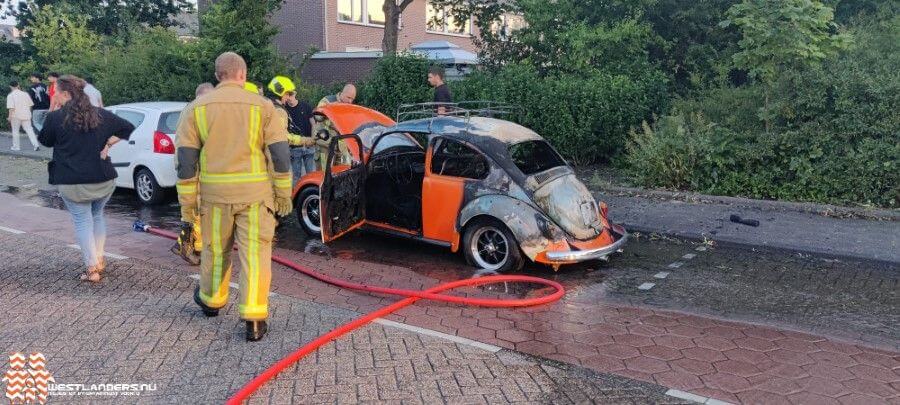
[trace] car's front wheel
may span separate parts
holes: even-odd
[[[134,181],[135,192],[140,202],[146,205],[157,205],[163,202],[165,198],[165,191],[158,183],[154,175],[149,169],[142,168],[135,172]]]
[[[520,249],[516,240],[507,227],[495,219],[482,218],[476,220],[471,224],[467,226],[463,238],[464,253],[467,261],[470,265],[476,266],[482,269],[501,273],[506,272],[520,270],[524,264]]]
[[[295,210],[299,224],[306,233],[311,236],[319,236],[321,233],[320,198],[318,187],[305,187],[299,194],[296,200]]]

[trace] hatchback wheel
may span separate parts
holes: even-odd
[[[138,198],[144,205],[157,205],[163,202],[165,198],[165,191],[158,183],[155,177],[150,170],[143,168],[137,171],[134,178],[135,191]]]
[[[310,236],[319,236],[321,232],[320,201],[319,191],[318,187],[309,187],[302,189],[296,200],[295,213],[296,211],[298,221],[302,229]]]
[[[480,219],[467,227],[463,239],[465,257],[470,264],[485,270],[497,272],[505,272],[518,270],[522,268],[524,262],[517,242],[509,230],[499,221],[492,219]]]

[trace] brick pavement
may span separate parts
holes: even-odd
[[[156,384],[156,390],[133,398],[117,397],[118,401],[132,399],[141,403],[220,403],[258,373],[299,346],[358,315],[354,312],[281,295],[272,298],[271,331],[262,342],[253,344],[243,341],[243,326],[237,322],[236,308],[230,304],[218,318],[204,318],[190,301],[194,282],[181,272],[134,259],[112,261],[102,285],[87,285],[74,279],[81,267],[78,252],[46,237],[0,233],[0,310],[6,314],[0,321],[0,341],[4,351],[42,352],[48,359],[48,367],[59,384],[117,384]],[[678,403],[677,399],[666,396],[664,387],[591,371],[504,350],[493,352],[374,323],[342,338],[285,371],[252,398],[251,403],[312,403],[401,402],[410,403],[581,403],[591,400],[606,403]],[[58,402],[69,402],[75,398],[51,397]],[[88,403],[102,398],[78,397]]]
[[[756,403],[885,403],[900,402],[900,356],[895,349],[881,350],[828,337],[752,324],[733,322],[676,312],[633,307],[602,302],[596,294],[572,294],[555,305],[517,310],[464,308],[426,302],[402,310],[391,319],[567,363],[585,366],[596,371],[624,376],[731,402]],[[277,252],[332,275],[375,284],[411,288],[423,288],[439,282],[402,266],[390,266],[349,259],[324,257],[289,251]],[[382,306],[396,298],[359,294],[327,287],[279,268],[274,275],[273,283],[279,293],[361,312]],[[118,247],[112,245],[111,250],[159,263],[181,264],[165,251],[169,243],[143,235],[123,234]],[[46,232],[50,223],[59,223],[51,209],[34,216],[35,207],[24,207],[8,218],[10,224],[29,231]],[[462,294],[499,295],[504,293],[467,290]]]

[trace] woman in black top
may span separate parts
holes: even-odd
[[[57,81],[56,98],[63,107],[48,114],[38,140],[45,146],[54,148],[52,161],[48,164],[49,184],[57,185],[62,198],[73,219],[77,238],[87,270],[80,278],[85,281],[98,282],[105,267],[104,252],[106,233],[103,210],[115,188],[116,171],[108,157],[109,148],[121,139],[128,139],[135,128],[130,123],[103,109],[92,106],[84,91],[85,81],[75,76],[65,75]]]

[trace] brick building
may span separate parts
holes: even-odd
[[[314,48],[320,52],[313,56],[304,68],[303,78],[312,82],[323,84],[341,81],[354,81],[364,76],[381,55],[384,15],[382,8],[383,0],[284,0],[282,8],[273,18],[273,22],[279,26],[280,32],[275,41],[277,47],[282,54],[296,60]],[[445,41],[466,51],[476,52],[473,38],[477,33],[477,28],[469,21],[459,25],[441,9],[431,6],[428,0],[415,0],[404,11],[401,17],[398,35],[398,50],[407,50],[420,43],[431,41]],[[214,0],[200,0],[199,5],[201,12]]]

